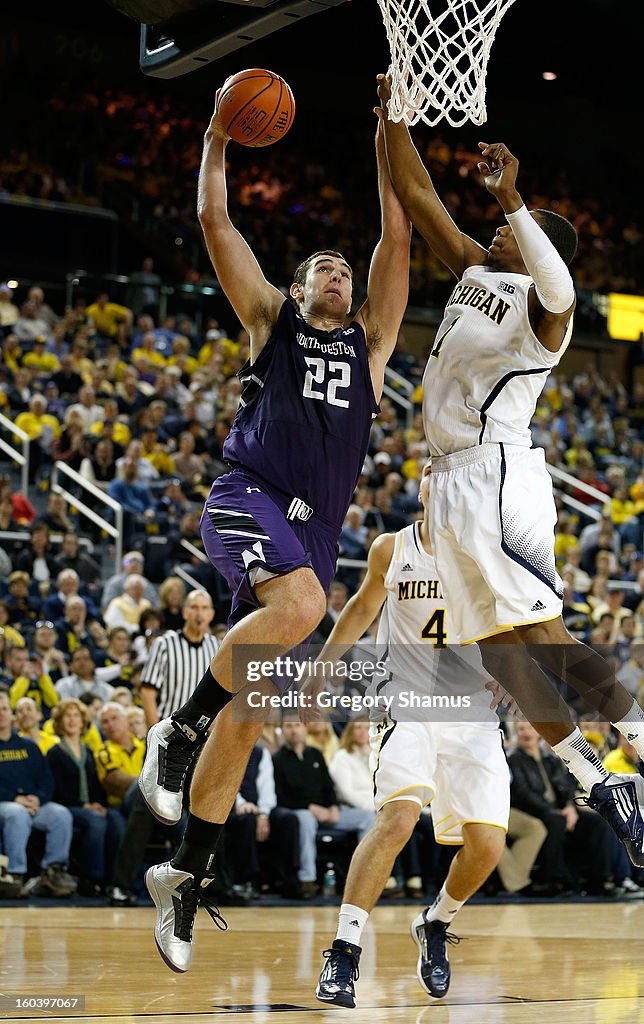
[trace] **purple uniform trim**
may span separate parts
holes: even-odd
[[[286,517],[293,505],[293,499],[269,487],[244,470],[235,469],[216,479],[205,504],[201,520],[201,532],[205,549],[212,564],[226,579],[233,595],[230,615],[228,621],[229,628],[250,612],[261,606],[255,595],[249,576],[254,569],[260,568],[278,576],[304,566],[312,568],[326,594],[335,573],[338,551],[337,530],[319,522],[314,515],[305,520],[298,518],[289,521]]]

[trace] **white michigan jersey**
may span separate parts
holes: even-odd
[[[489,723],[498,728],[498,717],[490,708],[491,694],[483,687],[490,678],[482,664],[480,653],[476,646],[458,647],[450,613],[444,600],[434,557],[426,552],[421,542],[419,521],[396,533],[393,555],[384,580],[384,585],[388,593],[381,615],[377,637],[378,656],[390,673],[389,682],[377,690],[395,698],[391,715],[396,718],[397,695],[411,693],[419,697],[427,694],[470,697],[465,704],[453,701],[454,713],[434,716],[431,711],[407,716],[425,721],[440,717],[442,722],[465,722]],[[419,706],[412,701],[411,708]]]
[[[446,455],[488,442],[500,442],[527,447],[532,446],[530,424],[538,399],[550,371],[559,361],[569,343],[572,331],[572,316],[563,342],[557,353],[548,351],[538,340],[531,327],[528,312],[528,298],[533,282],[530,277],[520,274],[496,271],[485,266],[472,266],[467,269],[451,295],[426,366],[423,381],[423,415],[425,434],[432,456]]]

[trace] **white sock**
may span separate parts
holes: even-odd
[[[445,923],[451,923],[457,913],[466,901],[458,901],[449,896],[444,884],[436,899],[430,908],[425,911],[424,917],[426,922],[434,920],[438,920]]]
[[[595,783],[604,781],[609,774],[603,766],[600,760],[577,726],[572,733],[563,740],[551,747],[575,776],[585,792],[589,792]]]
[[[644,758],[644,712],[637,702],[633,699],[633,704],[627,716],[620,721],[613,723],[619,731],[635,748],[640,758]]]
[[[343,903],[340,908],[336,938],[360,946],[362,931],[366,924],[369,916],[368,912],[356,906]]]

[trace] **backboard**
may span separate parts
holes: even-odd
[[[215,2],[200,10],[178,16],[156,25],[142,23],[140,42],[140,69],[147,75],[163,78],[172,78],[184,75],[204,65],[304,18],[342,4],[346,0],[224,0],[224,2]]]

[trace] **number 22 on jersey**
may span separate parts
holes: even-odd
[[[351,365],[343,361],[329,361],[328,366],[329,375],[327,379],[327,364],[324,359],[313,357],[305,357],[305,361],[308,367],[305,378],[302,396],[322,401],[326,400],[330,404],[338,407],[349,408],[349,400],[338,396],[338,391],[350,387],[351,381]],[[323,385],[324,391],[313,385]],[[339,376],[332,376],[338,372]]]

